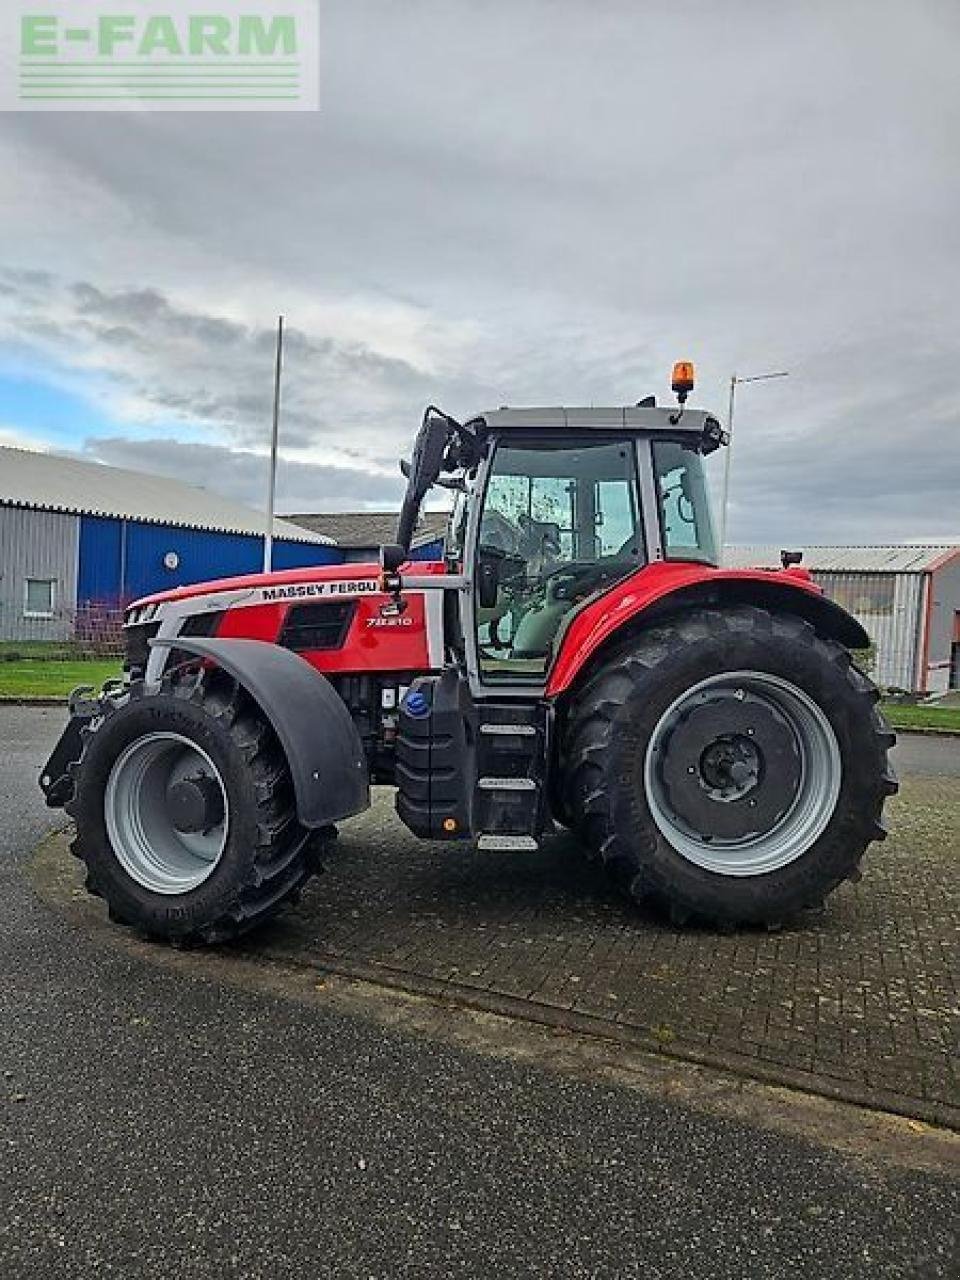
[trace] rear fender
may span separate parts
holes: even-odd
[[[150,641],[153,646],[173,648],[209,660],[232,676],[251,696],[272,725],[285,754],[294,784],[299,822],[307,828],[320,828],[363,811],[370,803],[368,766],[360,737],[347,708],[328,680],[295,653],[275,644],[249,639],[196,639],[180,636]]]
[[[851,649],[867,648],[871,640],[857,619],[825,596],[805,571],[724,570],[690,563],[663,563],[639,570],[573,616],[563,638],[545,690],[548,697],[556,697],[569,689],[606,649],[635,627],[650,625],[668,615],[696,607],[750,605],[804,617],[822,634]]]

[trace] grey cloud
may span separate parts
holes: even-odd
[[[44,287],[53,283],[54,277],[48,272],[36,269],[10,268],[4,268],[0,274],[8,283],[9,288],[24,287],[28,288],[35,287]]]
[[[217,492],[257,508],[264,508],[268,468],[267,457],[221,446],[165,440],[118,437],[92,437],[85,442],[84,455],[107,464],[159,474]],[[353,469],[281,460],[278,470],[277,511],[389,510],[398,508],[403,486],[401,477],[373,476],[362,468]]]
[[[953,446],[960,414],[960,388],[944,374],[953,359],[949,335],[930,335],[919,345],[911,328],[897,328],[852,339],[821,355],[814,374],[801,366],[782,383],[741,389],[734,429],[736,438],[730,533],[734,541],[774,541],[793,538],[808,542],[889,542],[925,538],[960,542],[960,455]]]
[[[322,110],[317,116],[6,115],[0,138],[45,186],[47,218],[69,180],[85,197],[63,208],[58,228],[0,224],[0,233],[42,271],[5,278],[17,334],[98,375],[186,433],[204,430],[243,449],[262,445],[268,425],[274,311],[290,314],[284,420],[287,447],[336,450],[373,474],[406,445],[428,399],[463,413],[502,402],[618,402],[663,389],[671,360],[691,356],[700,367],[699,403],[723,411],[729,375],[789,367],[788,382],[742,389],[738,410],[732,533],[740,540],[873,541],[933,533],[957,537],[959,409],[951,343],[960,325],[960,86],[955,69],[960,7],[942,0],[897,7],[861,0],[783,5],[553,0],[477,4],[462,0],[330,0],[323,5]],[[361,301],[373,318],[363,342],[297,319],[316,301],[331,314]],[[398,312],[423,322],[422,361],[401,358],[373,332]],[[264,318],[250,327],[231,318],[218,299],[255,280]]]
[[[46,286],[43,298],[20,291],[14,273],[8,273],[10,321],[17,331],[45,341],[67,364],[79,348],[84,368],[101,367],[108,381],[119,384],[155,411],[194,426],[225,429],[239,448],[262,442],[269,427],[273,388],[274,330],[249,327],[218,316],[176,305],[158,288],[108,291],[83,280],[66,286],[51,277],[35,283]],[[372,438],[377,435],[376,416],[381,402],[406,398],[415,405],[429,400],[431,388],[423,374],[402,360],[381,354],[362,344],[309,335],[293,324],[286,331],[283,429],[286,448],[305,448],[339,440],[334,433],[354,430],[369,422]],[[111,356],[118,351],[124,362],[119,369]]]

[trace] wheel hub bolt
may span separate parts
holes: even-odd
[[[170,820],[177,831],[186,834],[205,832],[219,825],[224,819],[224,805],[222,793],[217,781],[205,774],[199,772],[196,776],[180,779],[168,789],[166,799]]]

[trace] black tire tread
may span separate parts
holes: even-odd
[[[165,677],[162,691],[186,700],[220,723],[247,764],[256,804],[256,844],[249,872],[244,882],[232,885],[229,900],[216,915],[187,929],[164,931],[163,939],[182,947],[225,943],[266,922],[297,894],[308,879],[320,869],[317,860],[317,834],[303,829],[297,820],[295,796],[287,762],[271,725],[240,684],[218,669],[199,671],[179,667]],[[111,919],[153,938],[160,936],[145,925],[114,895],[98,871],[93,849],[89,848],[80,825],[70,846],[72,854],[87,865],[85,886],[92,895],[106,899]],[[67,813],[76,818],[84,780],[84,754],[74,767],[74,797],[67,806]],[[102,706],[104,722],[130,698],[147,697],[140,686],[133,686],[127,696]]]
[[[823,901],[841,882],[860,878],[860,864],[869,843],[886,838],[882,817],[884,799],[895,793],[899,785],[886,753],[896,740],[877,706],[879,692],[867,676],[854,666],[848,651],[797,616],[746,606],[725,610],[697,609],[668,619],[610,651],[568,706],[563,733],[564,785],[573,828],[590,855],[600,861],[617,884],[636,902],[652,898],[678,927],[694,920],[722,928],[747,923],[781,925],[780,913],[765,919],[762,912],[717,909],[705,911],[664,882],[657,844],[669,847],[651,820],[640,828],[625,832],[615,818],[617,783],[612,771],[613,747],[624,725],[619,719],[625,700],[649,697],[659,671],[679,650],[698,645],[715,654],[717,670],[723,670],[722,647],[737,635],[766,637],[778,644],[803,647],[816,661],[838,673],[863,750],[863,759],[846,763],[861,772],[860,792],[869,798],[860,811],[850,812],[840,865],[796,910],[821,910]]]

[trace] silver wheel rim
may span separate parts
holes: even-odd
[[[201,885],[213,872],[224,852],[229,826],[229,805],[222,777],[208,754],[189,739],[173,732],[157,732],[134,740],[118,757],[111,770],[105,791],[104,808],[106,826],[112,849],[126,872],[142,887],[161,894],[183,894]],[[199,774],[219,787],[223,810],[222,820],[206,831],[178,830],[169,811],[168,794],[173,785]]]
[[[644,781],[647,802],[652,818],[661,834],[682,857],[705,870],[725,876],[754,876],[777,871],[803,856],[823,833],[836,809],[842,778],[841,756],[836,736],[825,713],[804,691],[780,677],[756,671],[734,671],[711,677],[688,689],[665,710],[652,733],[645,756]],[[791,805],[771,829],[736,839],[710,838],[696,831],[676,812],[664,783],[662,767],[672,734],[693,706],[727,696],[740,702],[749,697],[767,705],[789,728],[799,759],[799,783]]]

